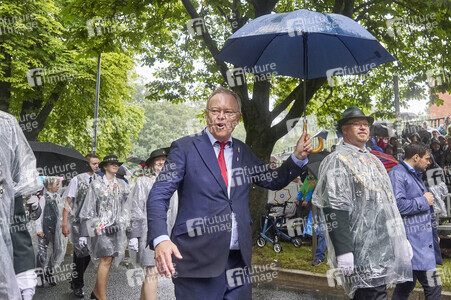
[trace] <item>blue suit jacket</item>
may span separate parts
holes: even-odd
[[[442,264],[442,260],[438,240],[437,224],[434,212],[433,207],[429,205],[427,200],[423,195],[428,191],[424,185],[422,179],[418,177],[416,173],[408,169],[404,162],[402,162],[391,169],[388,174],[391,181],[398,208],[403,219],[407,237],[413,249],[412,269],[425,271],[435,269],[437,264]]]
[[[171,236],[171,240],[178,248],[183,258],[182,260],[173,260],[178,276],[183,277],[205,278],[219,276],[225,269],[228,258],[231,236],[231,213],[235,212],[240,248],[244,261],[249,268],[251,264],[252,238],[252,222],[248,205],[250,187],[253,182],[262,187],[277,190],[282,189],[302,172],[304,168],[299,168],[290,157],[282,166],[275,170],[271,170],[260,161],[251,151],[249,147],[237,139],[233,139],[233,157],[230,183],[231,188],[229,200],[226,186],[221,174],[219,165],[214,150],[206,133],[204,132],[195,136],[187,136],[173,142],[164,167],[150,192],[147,204],[148,228],[148,244],[153,249],[153,240],[159,236],[167,234],[166,214],[171,196],[176,189],[178,191],[179,199],[178,213]]]

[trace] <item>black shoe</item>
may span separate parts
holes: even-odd
[[[93,291],[92,292],[90,298],[91,299],[99,300],[95,295]]]
[[[315,258],[312,264],[312,266],[317,266],[321,264],[324,260],[321,260],[317,258]]]
[[[84,298],[84,292],[82,288],[74,288],[73,290],[73,294],[78,298]]]

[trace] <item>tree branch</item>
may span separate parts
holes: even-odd
[[[361,9],[365,7],[367,7],[374,4],[385,1],[386,0],[371,0],[373,1],[369,1],[357,6],[358,7],[355,7],[353,11],[354,11],[354,13],[358,12]]]
[[[281,103],[277,104],[271,112],[271,121],[273,120],[281,113],[287,108],[292,101],[297,99],[301,94],[302,90],[302,84],[299,84]]]
[[[305,109],[303,99],[300,97],[298,97],[290,110],[284,119],[270,129],[272,131],[271,134],[275,139],[276,142],[278,140],[286,134],[287,134],[288,130],[287,126],[289,121],[300,118],[302,114]],[[326,77],[313,80],[307,81],[307,97],[306,106],[308,103],[313,96],[321,87],[326,81]]]

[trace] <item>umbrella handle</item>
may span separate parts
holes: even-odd
[[[311,153],[316,153],[320,152],[323,148],[323,138],[319,137],[317,137],[318,139],[319,144],[317,148],[312,150]],[[307,122],[304,121],[304,132],[308,133],[307,132]]]

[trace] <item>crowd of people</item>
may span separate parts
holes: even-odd
[[[396,283],[393,299],[407,299],[417,280],[422,284],[427,299],[440,299],[441,289],[436,266],[442,264],[434,208],[434,204],[447,193],[425,184],[424,173],[436,162],[441,166],[451,161],[451,118],[446,119],[447,124],[435,131],[426,126],[422,129],[409,124],[404,132],[403,159],[388,169],[372,151],[395,155],[398,150],[396,138],[374,136],[370,138],[370,128],[374,120],[355,106],[346,109],[336,125],[344,140],[322,161],[316,176],[311,172],[308,156],[312,150],[310,135],[303,133],[290,156],[278,168],[270,168],[255,156],[247,145],[231,136],[241,117],[241,103],[239,95],[220,86],[209,97],[206,104],[207,127],[199,134],[184,137],[172,143],[171,147],[154,150],[143,166],[143,174],[131,184],[117,172],[123,163],[114,155],[107,155],[101,160],[94,154],[86,155],[91,171],[76,176],[62,192],[62,178],[50,176],[40,181],[35,166],[35,158],[16,120],[8,114],[0,112],[0,145],[6,154],[0,155],[2,202],[0,219],[12,221],[0,223],[0,260],[5,268],[0,269],[0,299],[32,299],[36,288],[58,284],[53,271],[63,261],[69,239],[74,250],[70,287],[76,297],[84,298],[84,273],[92,260],[97,266],[97,277],[90,299],[106,299],[110,267],[119,264],[127,250],[137,252],[137,264],[145,270],[140,299],[157,299],[158,275],[172,277],[176,299],[252,299],[252,220],[249,208],[249,192],[252,184],[272,190],[280,190],[298,177],[305,177],[298,198],[298,207],[317,207],[320,221],[328,229],[318,232],[319,241],[313,264],[318,266],[327,257],[334,277],[339,278],[348,296],[354,299],[387,299],[386,287]],[[11,230],[20,223],[34,222],[37,239],[37,254],[35,260],[32,232],[26,225],[24,230]],[[449,141],[450,147],[442,142],[443,127],[449,130],[443,140]]]

